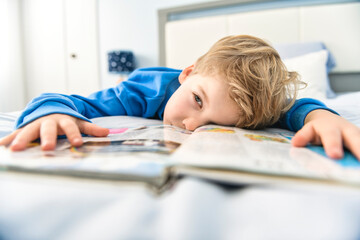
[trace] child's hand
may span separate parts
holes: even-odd
[[[40,118],[15,131],[9,135],[0,140],[0,145],[10,145],[10,149],[14,151],[20,151],[25,149],[29,143],[39,138],[40,138],[42,150],[52,150],[55,148],[58,135],[66,135],[68,139],[73,146],[78,146],[82,145],[81,133],[99,137],[103,137],[108,135],[109,131],[107,128],[103,128],[93,124],[68,115],[60,114],[52,114]]]
[[[310,143],[320,145],[322,144],[327,155],[332,158],[337,159],[342,158],[344,154],[343,147],[344,146],[352,152],[359,161],[360,159],[360,128],[359,128],[345,119],[326,110],[314,110],[307,115],[304,127],[296,133],[292,140],[292,145],[298,147],[303,147]]]

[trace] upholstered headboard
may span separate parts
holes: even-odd
[[[246,34],[258,36],[274,44],[318,41],[324,43],[336,60],[336,67],[332,69],[330,76],[332,88],[337,92],[346,91],[360,90],[360,1],[247,1],[233,0],[231,1],[218,1],[159,10],[159,32],[160,64],[167,67],[183,68],[195,62],[197,58],[207,51],[212,44],[225,35]]]

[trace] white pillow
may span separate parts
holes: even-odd
[[[321,100],[326,99],[327,73],[326,65],[328,57],[328,50],[322,50],[320,51],[311,53],[300,56],[294,58],[284,59],[283,61],[289,71],[296,71],[301,76],[301,80],[307,83],[307,87],[299,90],[298,98],[313,98]]]

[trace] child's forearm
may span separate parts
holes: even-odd
[[[15,127],[19,128],[41,117],[52,114],[63,114],[75,117],[90,122],[91,117],[92,118],[113,115],[127,115],[120,101],[115,100],[111,101],[111,99],[115,99],[110,95],[105,93],[110,90],[103,90],[88,97],[84,97],[75,95],[69,95],[50,93],[43,94],[31,101],[17,120]],[[99,98],[100,94],[103,98]]]
[[[334,113],[329,111],[325,109],[315,109],[307,114],[304,121],[304,125],[316,119],[323,118],[325,118],[329,116],[334,114]]]
[[[288,129],[296,132],[302,128],[304,126],[306,118],[307,118],[308,114],[316,110],[322,109],[329,112],[333,114],[337,114],[336,112],[329,108],[324,104],[322,102],[315,99],[308,98],[304,98],[296,101],[294,105],[289,109],[279,121],[280,127]]]
[[[48,115],[57,113],[59,114],[63,114],[71,116],[88,121],[90,120],[81,112],[79,107],[74,104],[74,100],[69,96],[58,94],[42,94],[42,95],[32,100],[25,109],[19,117],[16,122],[15,127],[20,128],[35,120]]]

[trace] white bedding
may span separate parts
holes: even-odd
[[[10,133],[11,133],[14,127],[14,124],[20,112],[9,112],[7,113],[0,113],[0,138],[5,136]]]
[[[338,112],[341,116],[345,118],[359,127],[360,127],[360,91],[356,92],[352,92],[339,94],[334,98],[328,99],[323,100],[326,105],[331,108]]]

